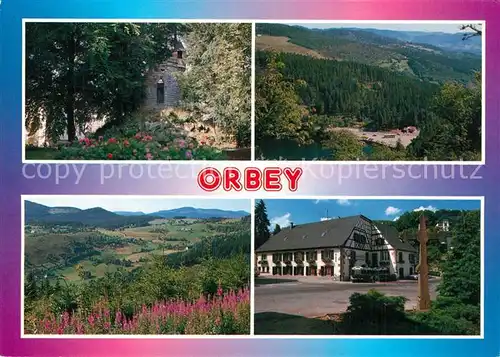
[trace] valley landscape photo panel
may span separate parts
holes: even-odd
[[[250,335],[250,254],[251,240],[250,199],[198,199],[77,196],[54,196],[24,196],[24,231],[23,334],[29,335]]]
[[[482,91],[484,40],[482,23],[455,22],[393,23],[305,23],[256,23],[256,70],[255,125],[256,159],[266,160],[385,161],[484,162],[483,114]]]

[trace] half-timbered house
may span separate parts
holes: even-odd
[[[256,250],[258,271],[263,275],[333,276],[340,280],[349,280],[353,267],[357,266],[378,267],[387,267],[391,273],[401,278],[414,274],[416,265],[417,251],[412,245],[400,239],[398,231],[392,226],[375,222],[362,215],[354,216],[298,225],[291,224],[272,237]]]

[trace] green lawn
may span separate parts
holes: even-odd
[[[27,161],[28,160],[54,160],[56,157],[58,153],[58,149],[48,148],[26,148],[25,153]]]

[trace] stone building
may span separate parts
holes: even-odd
[[[349,280],[353,267],[359,266],[376,267],[387,267],[391,273],[401,278],[414,274],[417,262],[417,250],[410,244],[401,240],[397,230],[389,225],[374,222],[362,215],[355,216],[297,225],[291,224],[289,228],[284,228],[256,250],[258,271],[262,275],[334,276],[341,280]]]
[[[162,63],[149,70],[147,74],[146,87],[146,96],[145,107],[148,109],[158,109],[173,108],[178,107],[181,95],[179,86],[175,74],[186,71],[185,56],[185,46],[183,40],[178,40],[173,50],[173,56]]]

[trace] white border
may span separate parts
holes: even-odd
[[[254,227],[255,218],[254,213],[255,199],[251,197],[251,220],[252,224],[251,231],[252,240],[251,245],[251,285],[250,289],[251,297],[251,324],[250,335],[217,335],[213,336],[203,335],[30,335],[24,334],[24,226],[25,216],[24,201],[31,198],[61,196],[78,196],[76,195],[21,195],[21,316],[21,339],[208,339],[325,339],[484,339],[484,318],[485,314],[484,301],[484,216],[484,196],[355,196],[283,196],[283,198],[263,198],[267,200],[278,200],[282,199],[299,200],[315,200],[319,199],[328,200],[346,199],[351,200],[475,200],[480,201],[481,229],[480,259],[481,263],[480,273],[481,277],[480,306],[481,313],[480,320],[480,335],[471,336],[443,335],[254,335],[254,313],[255,303],[254,269],[255,252],[254,239]],[[127,195],[106,195],[111,196],[126,197],[132,199],[146,198],[151,199],[174,199],[193,198],[189,195],[167,196]],[[200,196],[199,199],[237,199],[214,195],[216,196]],[[92,197],[100,197],[103,195],[86,195]]]
[[[354,201],[359,200],[431,200],[455,200],[459,201],[468,200],[473,200],[480,201],[480,228],[481,232],[480,241],[480,259],[481,263],[480,272],[481,277],[480,298],[480,335],[476,335],[472,336],[468,335],[316,335],[312,336],[308,335],[253,335],[252,338],[271,339],[288,339],[292,338],[309,339],[484,339],[484,317],[485,313],[484,304],[484,236],[484,196],[300,196],[296,197],[292,196],[284,196],[281,198],[262,198],[266,201],[273,200],[315,200],[319,199],[324,200],[332,200],[345,199]],[[252,291],[256,288],[253,286]]]
[[[481,161],[304,161],[316,165],[327,164],[348,165],[353,164],[402,165],[485,165],[486,161],[486,75],[486,20],[480,20],[361,20],[255,20],[243,19],[239,20],[205,19],[199,20],[185,19],[72,19],[22,18],[22,118],[21,122],[22,128],[22,163],[55,164],[133,164],[160,164],[168,161],[127,160],[26,160],[25,155],[25,87],[25,23],[30,22],[82,22],[105,23],[113,22],[124,23],[128,22],[141,23],[163,23],[167,22],[196,23],[252,23],[252,104],[251,119],[252,125],[251,132],[252,144],[251,153],[252,162],[255,158],[255,108],[254,104],[255,90],[255,24],[259,23],[306,24],[412,24],[453,24],[480,23],[482,27],[482,67],[481,71],[482,77],[482,94],[481,143]],[[200,160],[184,161],[180,160],[174,162],[180,164],[195,164],[206,161]],[[303,161],[286,161],[292,165]],[[235,161],[227,161],[228,164]],[[247,163],[251,161],[241,161]]]
[[[238,339],[251,337],[249,335],[152,335],[56,335],[48,335],[24,334],[24,273],[25,243],[25,201],[30,199],[67,196],[72,197],[79,195],[44,195],[28,194],[26,195],[21,195],[21,312],[20,316],[21,320],[21,331],[20,338],[23,339],[117,339],[134,339],[149,338],[156,339],[160,338],[173,339]],[[196,199],[211,201],[209,200],[235,200],[248,201],[249,207],[248,207],[251,218],[251,244],[250,259],[253,259],[254,241],[253,227],[254,217],[254,212],[253,199],[243,197],[239,198],[223,196],[201,196]],[[173,196],[163,195],[154,196],[146,195],[105,195],[105,197],[117,197],[126,198],[131,200],[138,199],[178,200],[187,199],[191,199],[194,197],[187,195],[177,195]],[[254,319],[253,308],[253,271],[252,269],[250,284],[250,324],[250,333],[253,334]],[[85,195],[86,197],[99,198],[104,195]],[[253,270],[253,261],[251,261],[251,266]]]

